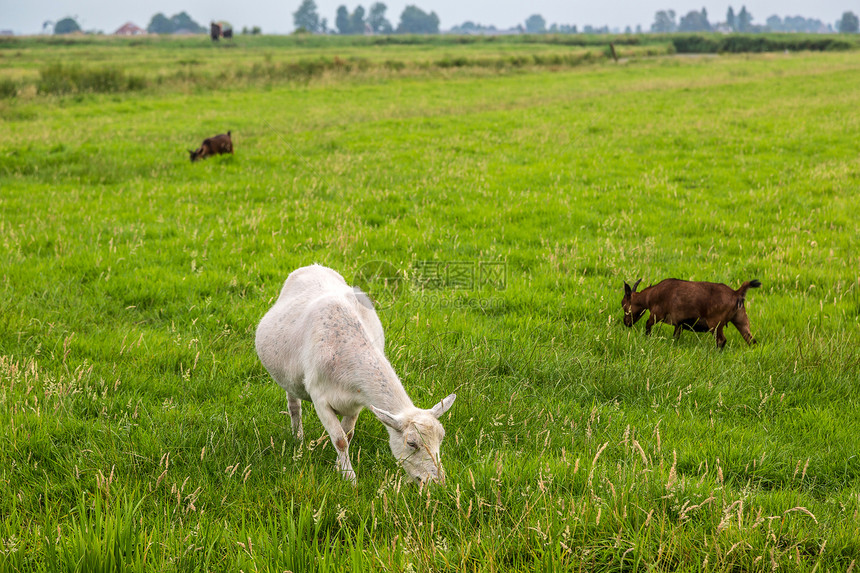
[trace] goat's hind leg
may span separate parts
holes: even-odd
[[[757,341],[753,338],[751,334],[749,318],[742,309],[738,314],[737,318],[732,322],[741,334],[749,346],[757,344]]]
[[[714,334],[716,341],[718,349],[722,350],[725,345],[727,340],[724,331],[725,323],[720,322],[714,330]]]

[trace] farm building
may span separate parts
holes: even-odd
[[[128,22],[122,26],[114,32],[114,35],[129,36],[146,35],[147,31],[130,22]]]

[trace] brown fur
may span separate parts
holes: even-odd
[[[653,325],[660,322],[675,326],[674,337],[678,339],[683,329],[701,332],[713,331],[718,349],[726,345],[726,338],[723,331],[726,324],[733,323],[749,345],[757,343],[750,333],[750,323],[744,307],[745,296],[748,289],[761,287],[759,280],[745,281],[737,291],[724,284],[719,283],[686,281],[677,279],[666,279],[639,292],[635,291],[641,279],[631,288],[625,281],[624,286],[625,292],[622,302],[625,326],[632,327],[647,311],[651,312],[645,327],[646,335],[650,334]]]
[[[190,160],[193,162],[198,159],[202,159],[213,155],[217,155],[227,153],[233,154],[233,147],[230,130],[225,134],[221,134],[205,139],[200,147],[196,150],[188,150],[190,154]]]

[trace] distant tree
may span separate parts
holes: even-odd
[[[401,14],[399,23],[397,29],[397,33],[418,34],[437,34],[439,31],[439,17],[433,12],[427,13],[413,5],[408,5]]]
[[[461,34],[472,34],[485,32],[490,33],[498,32],[497,31],[496,27],[492,25],[486,26],[471,21],[467,21],[462,24],[451,28],[451,32]]]
[[[766,21],[766,27],[768,31],[775,32],[785,31],[784,24],[782,18],[777,15],[773,15],[768,17]]]
[[[596,27],[589,25],[585,25],[583,28],[583,34],[606,34],[610,33],[608,26]]]
[[[675,31],[677,27],[675,19],[676,17],[674,10],[667,10],[665,11],[658,11],[655,15],[655,20],[651,27],[651,31],[655,33],[670,33]]]
[[[195,22],[187,13],[183,11],[171,17],[171,21],[174,27],[174,31],[183,30],[188,30],[194,33],[202,33],[207,31],[204,27]]]
[[[366,30],[365,11],[363,7],[359,5],[356,8],[350,16],[350,26],[353,34],[364,34]]]
[[[577,33],[577,29],[576,25],[560,24],[552,23],[547,30],[549,33],[568,34],[573,34]]]
[[[67,34],[81,31],[80,27],[74,18],[68,17],[62,19],[55,24],[54,29],[54,34]]]
[[[312,33],[325,31],[321,25],[320,17],[317,11],[317,6],[314,0],[303,0],[298,9],[293,14],[294,25],[297,30],[304,30]]]
[[[344,35],[352,33],[352,24],[348,9],[343,4],[337,8],[335,22],[335,26],[338,33]]]
[[[838,26],[838,31],[841,33],[857,33],[860,28],[860,21],[857,15],[850,11],[843,13],[842,17],[839,21]]]
[[[534,14],[529,17],[525,20],[525,28],[528,33],[533,34],[538,34],[546,32],[546,21],[542,16],[538,14]]]
[[[686,16],[682,16],[679,23],[678,30],[682,32],[696,32],[711,31],[711,24],[708,22],[706,10],[703,8],[701,12],[693,11],[689,12]]]
[[[753,17],[747,10],[745,6],[742,6],[741,11],[738,13],[736,21],[736,31],[743,32],[749,32],[753,31],[752,21]]]
[[[832,27],[817,19],[807,19],[800,16],[787,16],[782,20],[780,30],[787,32],[823,33],[831,33],[834,31]],[[772,21],[769,17],[768,22]]]
[[[147,27],[147,32],[157,34],[171,34],[181,30],[187,30],[193,33],[204,33],[208,30],[197,23],[184,11],[174,15],[168,19],[164,14],[160,13],[155,14]]]
[[[373,33],[380,34],[390,34],[393,32],[393,28],[390,22],[385,18],[385,14],[387,7],[383,2],[376,2],[370,6],[367,19],[367,23]]]
[[[152,18],[147,28],[147,32],[154,34],[170,34],[175,31],[172,22],[162,13],[157,13]]]
[[[733,8],[729,6],[726,17],[726,24],[731,31],[736,31],[737,29],[736,17]]]

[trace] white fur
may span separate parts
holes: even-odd
[[[370,300],[359,289],[349,287],[340,274],[319,264],[296,269],[289,275],[275,304],[262,319],[256,331],[256,350],[264,366],[279,385],[287,392],[293,433],[302,440],[301,401],[311,401],[338,454],[337,467],[345,478],[356,480],[348,450],[357,417],[363,408],[368,407],[387,428],[392,452],[409,476],[421,483],[444,479],[440,458],[440,445],[445,432],[438,419],[450,408],[456,397],[453,393],[428,410],[415,408],[384,353],[384,336],[382,326]]]

